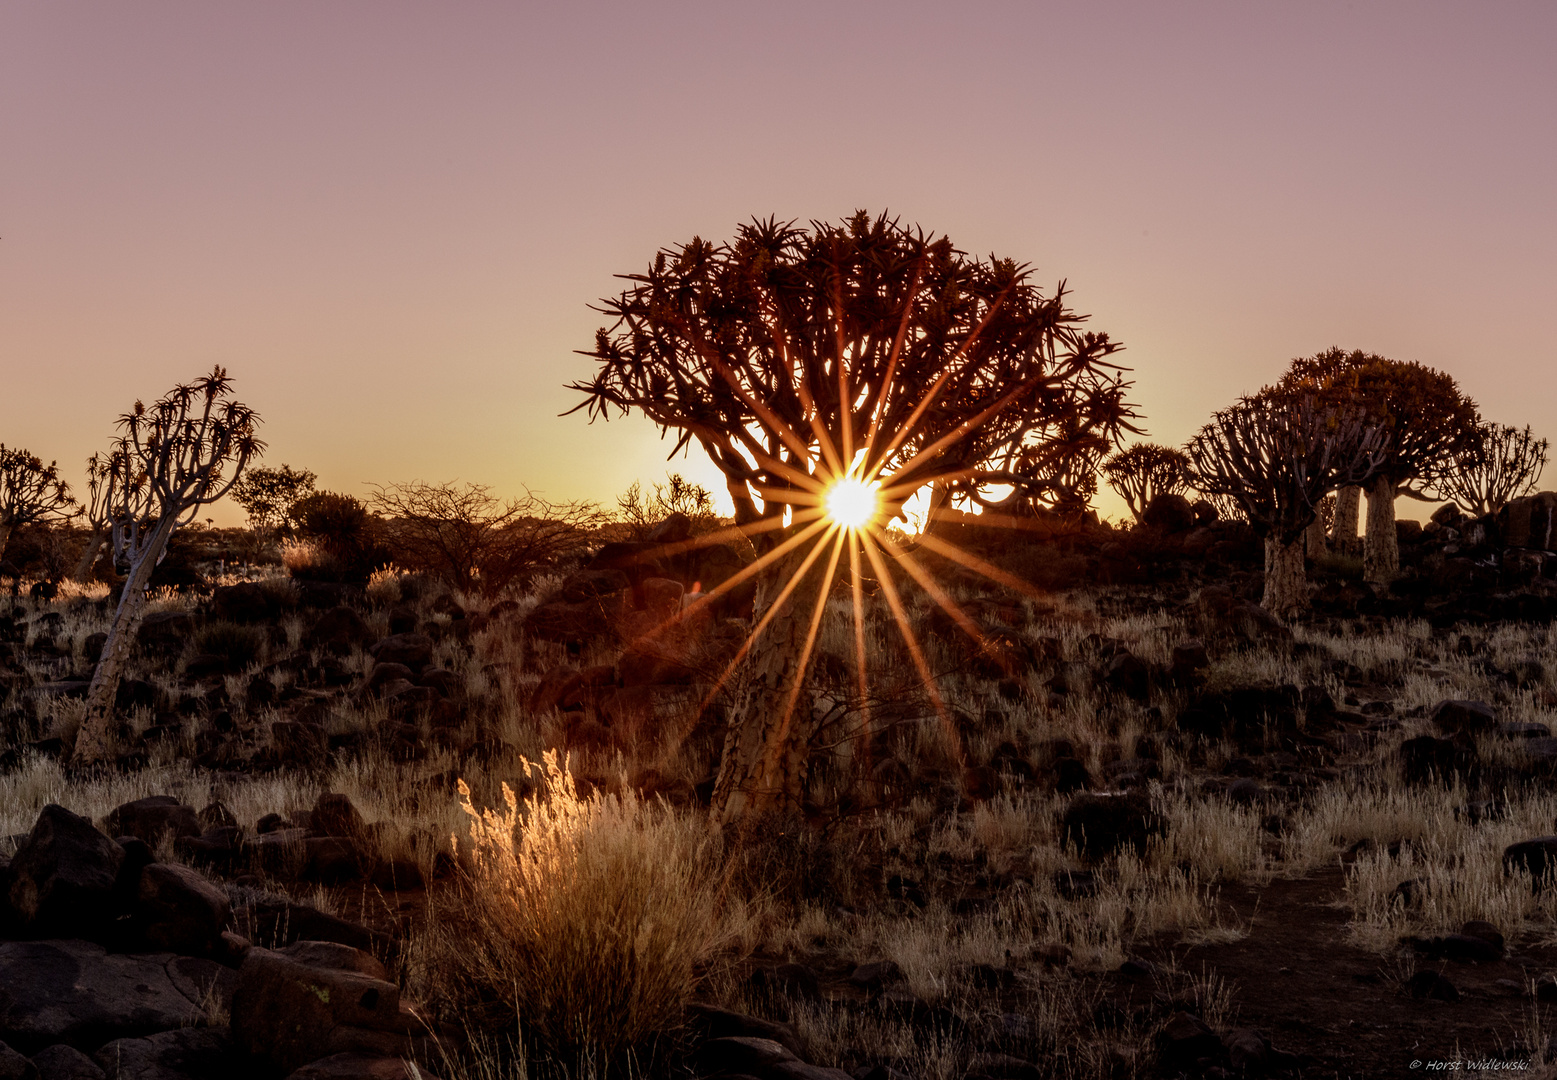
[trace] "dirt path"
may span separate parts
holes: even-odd
[[[1529,1055],[1509,1051],[1523,1037],[1533,1002],[1518,991],[1531,977],[1557,970],[1557,953],[1549,948],[1522,948],[1516,941],[1502,961],[1477,964],[1418,957],[1417,970],[1439,971],[1459,991],[1458,1001],[1414,1000],[1401,985],[1401,974],[1378,955],[1347,944],[1348,911],[1338,905],[1344,874],[1338,867],[1302,881],[1276,881],[1263,888],[1231,887],[1221,897],[1244,922],[1253,921],[1248,936],[1235,943],[1172,949],[1181,970],[1197,974],[1203,966],[1236,986],[1237,1024],[1262,1031],[1278,1049],[1299,1058],[1296,1076],[1361,1078],[1434,1075],[1449,1071],[1478,1076],[1552,1076],[1553,1072],[1507,1065],[1499,1071],[1471,1069],[1470,1063],[1493,1058],[1517,1064]],[[1459,1068],[1432,1068],[1433,1062],[1464,1061]],[[1541,1003],[1541,1008],[1557,1020],[1557,1004]]]

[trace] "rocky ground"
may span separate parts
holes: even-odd
[[[693,999],[675,1024],[634,1051],[640,1074],[761,1077],[1384,1076],[1500,1061],[1527,1076],[1547,1068],[1557,968],[1549,861],[1557,858],[1552,615],[1557,606],[1550,495],[1497,518],[1401,527],[1404,575],[1390,591],[1366,589],[1346,553],[1315,561],[1315,615],[1284,627],[1257,608],[1259,548],[1245,530],[1182,519],[1131,532],[1047,527],[992,542],[969,524],[955,538],[1045,591],[1034,597],[945,566],[939,569],[985,637],[976,644],[919,597],[912,623],[938,673],[945,715],[922,699],[885,604],[870,602],[871,702],[850,697],[848,608],[842,595],[817,661],[817,708],[829,711],[803,817],[718,843],[718,909],[696,963]],[[446,951],[473,903],[471,866],[448,839],[467,830],[454,785],[465,779],[478,807],[501,804],[500,785],[536,790],[521,760],[563,749],[586,796],[632,789],[695,821],[707,800],[728,714],[714,682],[749,630],[750,593],[736,589],[704,616],[661,629],[696,589],[710,590],[744,563],[735,547],[665,554],[676,524],[647,543],[603,547],[593,559],[503,600],[453,595],[429,581],[387,573],[364,588],[263,574],[160,595],[141,630],[113,769],[76,775],[61,767],[109,611],[103,589],[43,591],[0,608],[0,833],[6,833],[0,938],[0,1077],[356,1077],[451,1076],[585,1075],[607,1067],[513,1035],[511,1014],[457,988]]]

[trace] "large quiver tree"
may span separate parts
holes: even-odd
[[[1267,389],[1217,413],[1187,446],[1197,490],[1232,499],[1264,540],[1266,556],[1263,607],[1280,617],[1291,616],[1307,607],[1304,533],[1317,516],[1320,501],[1339,486],[1367,484],[1380,464],[1388,436],[1357,407],[1324,403],[1316,393]]]
[[[1103,462],[1102,470],[1110,485],[1126,502],[1136,521],[1140,521],[1148,505],[1159,495],[1180,494],[1187,488],[1191,464],[1187,455],[1179,449],[1147,443],[1138,443]]]
[[[1032,283],[1028,269],[1009,260],[972,260],[943,239],[861,212],[841,224],[756,222],[741,227],[733,243],[715,245],[698,239],[660,252],[645,274],[624,275],[633,285],[601,308],[611,321],[587,354],[600,365],[592,381],[573,384],[592,417],[637,410],[677,438],[672,454],[695,440],[723,474],[738,524],[769,563],[757,584],[757,612],[768,625],[748,656],[714,795],[714,815],[722,820],[794,806],[799,798],[814,721],[803,690],[808,638],[824,573],[801,573],[810,563],[803,539],[821,534],[826,485],[845,478],[880,482],[881,516],[891,518],[918,489],[1005,483],[999,463],[1013,458],[1041,432],[1076,415],[1090,415],[1112,438],[1133,414],[1122,398],[1126,385],[1106,358],[1118,348],[1106,335],[1084,332],[1060,289],[1047,296]]]
[[[66,483],[59,478],[57,463],[44,464],[40,458],[20,448],[12,449],[0,443],[0,558],[3,558],[10,535],[18,527],[39,522],[70,517],[74,500]]]
[[[1464,512],[1477,516],[1495,513],[1509,500],[1530,494],[1534,491],[1546,464],[1549,446],[1547,440],[1535,438],[1529,425],[1522,429],[1490,422],[1478,426],[1474,445],[1470,451],[1452,456],[1428,479],[1428,493],[1432,498],[1453,502]]]
[[[124,567],[128,573],[88,692],[85,716],[72,751],[75,764],[92,764],[106,759],[113,748],[112,723],[117,688],[134,641],[152,572],[161,559],[175,530],[195,518],[199,509],[227,494],[249,460],[264,448],[254,434],[260,420],[253,410],[232,398],[231,379],[217,366],[209,376],[178,386],[148,409],[140,402],[119,420],[124,432],[107,459],[111,469],[110,546],[115,565]]]

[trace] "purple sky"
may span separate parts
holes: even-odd
[[[562,383],[587,375],[596,300],[663,246],[700,235],[721,240],[751,216],[837,219],[856,208],[889,209],[971,251],[1031,261],[1043,281],[1068,278],[1076,307],[1125,343],[1152,439],[1179,444],[1216,408],[1274,378],[1290,358],[1338,343],[1452,372],[1489,418],[1557,433],[1557,7],[1547,3],[1454,4],[618,3],[82,3],[12,0],[0,7],[0,440],[61,461],[73,481],[123,410],[221,362],[265,419],[269,463],[313,468],[327,488],[361,494],[367,481],[464,479],[608,503],[634,479],[662,479],[668,467],[715,485],[700,455],[668,464],[653,428],[635,420],[588,427]]]

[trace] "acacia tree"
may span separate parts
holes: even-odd
[[[78,765],[106,760],[112,748],[111,729],[117,688],[139,624],[152,571],[161,560],[176,529],[194,520],[200,508],[226,495],[250,459],[264,449],[254,432],[260,420],[253,410],[232,398],[231,380],[220,366],[208,376],[176,388],[148,408],[139,401],[118,423],[124,431],[108,458],[113,497],[110,503],[110,546],[115,564],[127,567],[127,577],[87,694],[87,710],[71,758]]]
[[[1136,521],[1140,521],[1149,503],[1159,495],[1182,493],[1187,487],[1191,463],[1189,457],[1179,449],[1147,443],[1138,443],[1125,450],[1121,451],[1103,463],[1102,470],[1110,485],[1127,503]]]
[[[593,504],[582,502],[551,503],[532,493],[503,502],[491,494],[488,486],[472,483],[429,484],[417,481],[375,487],[368,503],[385,518],[397,564],[433,574],[458,590],[494,594],[534,573],[537,569],[579,549],[588,532],[608,520]]]
[[[600,309],[612,320],[586,354],[600,364],[593,380],[573,384],[592,418],[637,410],[677,438],[672,454],[696,440],[724,476],[739,527],[759,550],[756,612],[761,633],[748,654],[714,793],[714,814],[723,821],[797,804],[816,721],[803,687],[822,604],[816,603],[853,532],[840,530],[827,567],[820,566],[821,541],[840,519],[830,508],[835,492],[876,485],[874,521],[898,515],[904,501],[925,486],[1005,483],[997,463],[1055,421],[1093,409],[1113,434],[1131,416],[1109,356],[1119,347],[1105,335],[1083,332],[1061,288],[1046,296],[1030,281],[1030,270],[1006,259],[972,260],[948,241],[860,212],[840,224],[753,221],[720,246],[699,239],[659,252],[646,273],[625,275],[631,286]],[[852,567],[862,551],[875,562],[886,549],[861,539],[848,549]]]
[[[261,467],[248,470],[233,486],[230,497],[245,510],[251,528],[261,538],[281,530],[286,525],[291,509],[301,500],[315,493],[316,474],[308,470],[294,470],[284,462],[279,468]]]
[[[1549,446],[1547,440],[1535,438],[1529,425],[1522,429],[1490,422],[1478,426],[1473,449],[1449,459],[1428,481],[1428,493],[1435,499],[1454,502],[1462,511],[1475,516],[1495,513],[1509,500],[1527,495],[1534,491],[1546,464]]]
[[[1367,483],[1381,466],[1388,435],[1358,407],[1326,404],[1314,393],[1267,389],[1217,413],[1186,447],[1193,466],[1195,487],[1209,494],[1226,496],[1236,502],[1265,543],[1264,608],[1285,618],[1307,607],[1304,534],[1317,515],[1320,500],[1337,486]]]
[[[46,467],[39,458],[23,449],[11,449],[0,443],[0,557],[3,557],[11,533],[18,527],[39,522],[71,517],[70,507],[75,503],[67,484],[59,478],[57,464],[51,461]]]

